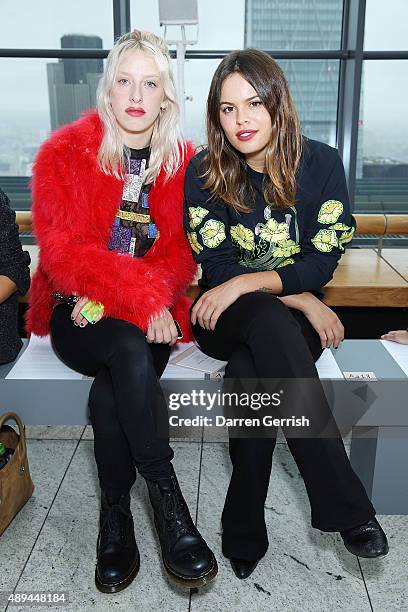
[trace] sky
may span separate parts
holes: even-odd
[[[113,45],[112,0],[0,0],[0,47],[59,48],[61,35],[68,33],[96,34],[102,37],[104,49]],[[376,62],[365,62],[363,98],[365,147],[370,155],[405,148],[404,156],[408,162],[408,115],[406,108],[408,89],[408,61]],[[49,128],[49,109],[45,64],[55,60],[0,58],[0,78],[2,94],[0,98],[0,128],[10,122],[18,120],[21,124],[39,121]],[[199,40],[196,49],[231,49],[243,47],[244,39],[244,20],[245,0],[199,0]],[[389,49],[408,49],[408,0],[367,0],[367,11],[365,48],[378,50]],[[202,121],[205,99],[213,73],[219,60],[196,60],[187,62],[185,70],[186,94],[193,99],[186,102],[187,130]],[[163,34],[163,28],[159,27],[158,0],[131,0],[131,26]]]

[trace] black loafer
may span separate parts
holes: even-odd
[[[238,579],[245,579],[249,577],[255,569],[259,561],[260,560],[251,561],[235,558],[230,558],[230,563],[233,570]]]
[[[339,531],[345,546],[348,551],[357,556],[364,558],[375,558],[387,555],[389,549],[386,535],[377,520],[374,518],[362,525],[347,530]]]

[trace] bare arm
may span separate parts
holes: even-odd
[[[6,276],[0,274],[0,303],[2,303],[8,299],[17,289],[17,285],[11,279]]]
[[[333,311],[311,293],[307,292],[298,294],[294,294],[282,297],[278,297],[287,307],[296,309],[302,311],[311,324],[319,335],[322,348],[328,348],[332,346],[336,349],[344,338],[344,328],[340,320],[334,311]]]

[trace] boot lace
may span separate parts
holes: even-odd
[[[165,492],[162,499],[162,505],[163,515],[166,522],[168,531],[173,533],[177,538],[190,531],[190,527],[191,519],[184,499],[181,499],[177,491]]]
[[[127,534],[128,521],[129,517],[125,510],[118,504],[112,504],[107,510],[101,528],[101,534],[104,534],[105,543],[118,542],[125,539]]]

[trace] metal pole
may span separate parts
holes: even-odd
[[[349,54],[348,59],[341,61],[338,116],[338,148],[344,164],[347,179],[351,205],[354,209],[354,198],[356,174],[359,107],[360,103],[363,57],[363,49],[366,0],[346,0],[345,7],[345,17],[343,26],[342,49]]]
[[[113,10],[114,32],[114,38],[115,42],[120,36],[130,31],[130,0],[113,0]]]
[[[176,46],[177,52],[177,73],[178,93],[180,113],[180,121],[181,129],[184,134],[185,131],[185,111],[186,101],[184,79],[185,57],[186,46],[183,41],[179,41]]]

